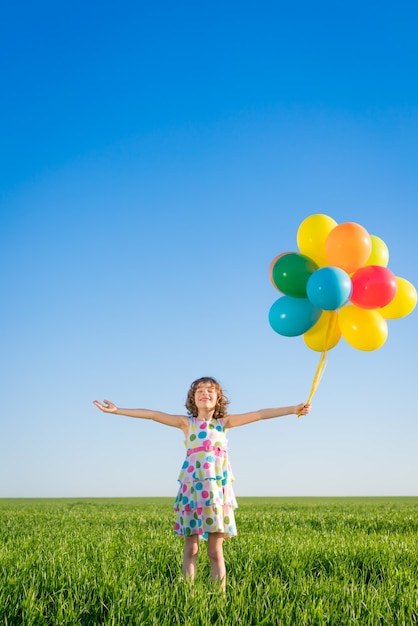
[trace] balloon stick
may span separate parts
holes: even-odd
[[[311,387],[310,393],[307,400],[307,403],[310,403],[318,387],[324,373],[327,362],[327,353],[331,337],[335,329],[338,317],[337,311],[333,311],[329,319],[324,344],[324,349],[321,354]],[[301,412],[297,416],[299,419],[301,416]]]

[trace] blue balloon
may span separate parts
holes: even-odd
[[[345,304],[350,298],[352,291],[352,282],[350,276],[342,269],[337,267],[329,266],[318,269],[312,273],[307,282],[306,290],[308,299],[313,306],[325,310],[336,310]]]
[[[309,300],[305,298],[296,298],[289,296],[283,296],[274,302],[269,311],[269,323],[274,331],[281,335],[291,337],[301,335],[308,331],[318,320],[322,312],[321,310],[313,306]]]

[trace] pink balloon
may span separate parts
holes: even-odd
[[[350,300],[353,304],[366,309],[373,309],[383,307],[390,303],[396,295],[397,289],[397,283],[395,275],[386,267],[375,265],[371,265],[360,268],[352,275],[351,279],[353,288]]]

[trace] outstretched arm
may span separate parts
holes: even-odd
[[[183,430],[187,429],[188,422],[186,416],[180,415],[173,415],[158,411],[146,409],[130,409],[120,408],[108,400],[104,400],[102,404],[96,400],[92,403],[104,412],[127,416],[129,417],[152,420],[159,423],[170,426],[179,428]]]
[[[234,414],[228,415],[225,419],[225,427],[230,428],[245,425],[256,421],[274,418],[292,414],[301,415],[305,415],[309,413],[311,405],[307,403],[303,403],[293,406],[274,408],[269,408],[241,414]]]

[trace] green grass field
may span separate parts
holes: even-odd
[[[182,540],[173,536],[173,498],[108,499],[0,500],[0,626],[21,625],[175,625],[201,626],[210,624],[303,626],[308,625],[409,625],[418,623],[418,498],[408,498],[240,498],[236,516],[239,536],[224,543],[227,568],[227,591],[225,596],[211,583],[205,542],[201,547],[198,578],[193,586],[181,580]]]

